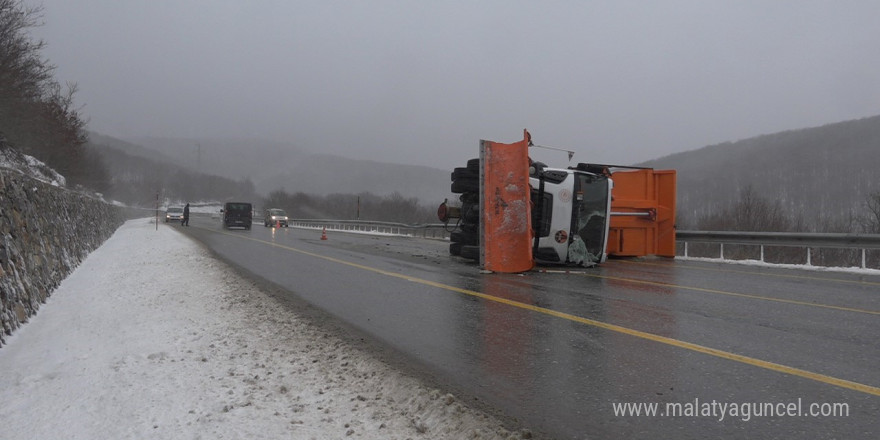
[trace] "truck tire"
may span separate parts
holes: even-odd
[[[461,178],[452,182],[451,187],[451,192],[458,194],[469,192],[479,192],[479,179],[473,179],[469,178],[461,179]]]
[[[460,257],[466,258],[478,261],[480,260],[480,246],[470,246],[466,245],[461,247]]]
[[[467,161],[467,168],[473,171],[474,173],[479,174],[480,161],[479,158],[475,158]]]
[[[467,192],[462,194],[459,198],[463,205],[470,204],[479,204],[479,195],[475,192]]]
[[[480,214],[479,205],[472,205],[468,210],[462,209],[462,222],[472,224],[478,224],[480,220]]]
[[[450,234],[450,240],[453,242],[457,242],[463,245],[468,245],[472,246],[475,245],[479,245],[479,238],[477,233],[469,232],[465,232],[454,232]]]
[[[460,225],[460,229],[465,232],[471,232],[469,233],[479,234],[479,224],[464,223]]]
[[[451,180],[454,181],[460,179],[479,179],[479,174],[476,172],[474,172],[468,168],[455,168],[451,176]]]
[[[449,253],[454,256],[459,256],[461,252],[461,249],[463,245],[461,243],[453,242],[454,243],[450,243],[449,249]]]

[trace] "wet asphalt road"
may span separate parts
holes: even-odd
[[[477,398],[547,437],[564,439],[609,438],[803,438],[880,439],[880,276],[819,272],[667,260],[613,260],[599,268],[565,272],[565,267],[521,275],[481,274],[475,264],[447,255],[448,242],[329,232],[329,241],[320,240],[321,231],[265,228],[256,223],[252,230],[222,230],[217,219],[195,217],[186,232],[226,260],[273,283],[359,329],[425,366],[435,379],[472,398]],[[656,416],[615,415],[615,404],[657,405]],[[844,417],[813,417],[811,411],[848,411]],[[770,405],[783,416],[765,414]],[[667,410],[680,410],[684,415],[667,414]]]

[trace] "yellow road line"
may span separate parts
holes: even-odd
[[[706,288],[686,286],[676,284],[612,276],[580,272],[576,275],[582,275],[588,277],[611,280],[630,283],[696,291],[738,297],[791,304],[805,306],[822,308],[875,315],[880,315],[880,311],[869,310],[802,301],[777,298],[732,292]]]
[[[766,369],[868,394],[880,396],[880,388],[854,382],[754,358],[679,340],[603,322],[537,306],[461,288],[351,262],[275,243],[220,231],[220,233],[266,244],[321,259],[396,278],[463,294],[543,314],[656,342]]]
[[[694,265],[685,265],[675,266],[668,264],[662,264],[638,261],[632,261],[618,260],[614,262],[619,262],[625,264],[650,266],[661,267],[673,267],[685,269],[692,269],[725,273],[742,274],[772,277],[798,279],[813,281],[824,281],[836,283],[841,283],[872,286],[880,286],[880,282],[857,280],[848,280],[844,279],[802,275],[768,273],[737,270],[732,270],[698,266]]]

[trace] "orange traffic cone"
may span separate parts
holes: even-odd
[[[326,240],[328,239],[326,233],[326,227],[324,227],[322,233],[320,240]]]

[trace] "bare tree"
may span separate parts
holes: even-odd
[[[730,207],[712,215],[703,217],[698,223],[698,228],[705,230],[749,231],[782,232],[792,230],[797,223],[792,221],[787,217],[779,204],[772,204],[764,198],[751,186],[747,186],[740,191],[739,200]]]
[[[0,130],[11,144],[24,153],[35,157],[67,177],[68,182],[75,185],[107,180],[100,161],[88,156],[83,147],[87,140],[85,129],[86,122],[73,102],[77,89],[76,84],[68,83],[64,89],[53,78],[54,66],[42,58],[41,52],[46,42],[32,39],[27,30],[42,24],[42,6],[26,6],[22,0],[0,0]]]
[[[33,109],[34,104],[40,101],[47,84],[51,82],[53,67],[41,59],[40,52],[46,44],[41,40],[34,41],[27,35],[27,29],[41,25],[42,7],[27,7],[19,0],[0,0],[0,125],[0,130],[4,131],[14,142],[20,131],[19,126],[29,130],[33,126],[35,113]]]
[[[428,223],[434,219],[435,211],[430,208],[420,206],[415,198],[408,199],[397,193],[386,196],[380,196],[366,192],[355,194],[331,194],[324,196],[312,196],[300,192],[290,195],[281,190],[275,190],[263,202],[264,208],[280,208],[285,209],[289,216],[296,218],[314,218],[355,219],[359,212],[361,220],[385,221],[407,223]]]
[[[698,222],[697,227],[703,230],[730,231],[773,232],[788,232],[803,229],[803,222],[799,219],[793,221],[787,216],[780,204],[770,202],[751,186],[747,186],[740,191],[739,199],[729,207],[717,213],[701,218]],[[794,262],[803,255],[787,248],[767,248],[765,257],[768,261],[783,262]],[[725,246],[725,256],[732,259],[755,258],[760,257],[760,248],[752,246]],[[709,257],[713,251],[717,256],[717,250],[712,251],[713,246],[698,246],[693,250],[698,254],[704,254]]]
[[[867,210],[867,214],[864,216],[862,221],[863,227],[867,233],[880,233],[880,191],[878,191],[868,195],[865,202],[865,206]]]

